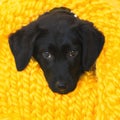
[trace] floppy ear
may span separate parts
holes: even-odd
[[[79,23],[78,27],[79,31],[80,40],[82,45],[82,62],[84,71],[85,71],[89,70],[92,65],[93,65],[100,53],[103,47],[104,43],[104,35],[98,30],[93,25],[93,23],[86,21],[81,20]]]
[[[15,59],[17,70],[20,71],[24,69],[27,65],[30,60],[31,56],[32,56],[34,43],[37,36],[39,32],[39,30],[37,26],[33,21],[32,23],[31,23],[28,25],[22,28],[9,36],[9,43],[10,47]]]

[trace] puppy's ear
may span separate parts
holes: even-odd
[[[85,71],[89,70],[92,65],[93,65],[100,53],[103,47],[104,43],[104,35],[98,30],[93,26],[93,23],[86,21],[80,20],[79,22],[78,29],[77,29],[79,32],[80,41],[82,45],[82,62],[84,71]]]
[[[36,38],[39,33],[40,29],[39,31],[37,24],[36,26],[35,22],[33,22],[28,25],[22,28],[9,36],[9,43],[10,47],[15,59],[17,70],[20,71],[24,69],[27,65],[30,60],[31,57],[33,52],[34,43]]]

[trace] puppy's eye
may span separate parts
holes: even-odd
[[[53,60],[53,58],[54,58],[52,54],[48,52],[43,52],[42,54],[43,58],[49,60]]]
[[[67,54],[68,57],[76,57],[78,55],[78,51],[76,50],[71,50],[73,51],[69,51]]]

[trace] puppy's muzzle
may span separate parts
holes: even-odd
[[[66,83],[64,82],[57,81],[55,85],[56,88],[58,92],[63,93],[67,90],[68,87]]]

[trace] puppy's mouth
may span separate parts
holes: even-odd
[[[49,84],[50,89],[54,92],[60,94],[67,94],[71,92],[75,89],[76,86],[72,86],[72,87],[66,84],[61,83],[57,82],[56,83],[54,86],[50,86]]]
[[[60,94],[67,94],[73,91],[75,89],[71,90],[59,89],[60,90],[56,89],[52,90],[54,89],[51,90],[54,92]]]
[[[61,89],[53,91],[54,92],[61,94],[67,94],[73,91],[75,88],[73,89],[68,90],[66,89]]]

